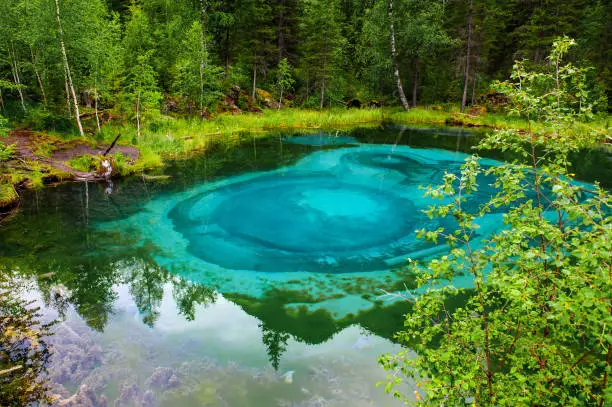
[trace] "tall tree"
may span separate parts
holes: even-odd
[[[316,0],[302,0],[301,7],[301,35],[304,39],[301,52],[302,58],[302,70],[308,78],[307,80],[315,83],[318,88],[318,103],[320,109],[326,105],[326,95],[331,82],[336,79],[340,52],[345,42],[340,25],[340,12],[337,0],[330,1]],[[310,96],[308,91],[306,98]]]
[[[395,78],[398,94],[400,100],[403,107],[405,111],[409,111],[409,105],[406,97],[403,88],[400,76],[398,57],[396,42],[395,23],[394,21],[395,17],[393,9],[393,0],[388,0],[388,10],[390,33],[390,40],[391,54],[394,78]]]
[[[137,57],[137,62],[129,71],[126,84],[126,96],[134,113],[137,126],[137,135],[140,140],[141,134],[142,114],[152,109],[159,108],[159,103],[162,97],[157,85],[156,73],[150,64],[150,59],[153,51],[149,51]]]
[[[464,112],[466,105],[469,80],[470,66],[471,56],[472,42],[472,22],[473,4],[473,0],[469,0],[469,6],[467,22],[467,38],[466,55],[464,77],[464,83],[462,99],[461,106],[461,111]]]
[[[74,102],[75,113],[75,117],[78,127],[80,135],[83,136],[84,132],[82,124],[80,118],[79,106],[78,101],[73,82],[65,46],[64,39],[64,34],[62,26],[59,2],[59,0],[55,0],[57,21],[58,25],[59,39],[64,67],[66,77],[67,81],[67,86],[69,87],[73,102]]]

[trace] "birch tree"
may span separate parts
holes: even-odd
[[[396,42],[395,24],[394,19],[395,19],[393,7],[393,0],[388,0],[388,12],[390,32],[390,40],[391,56],[394,76],[397,88],[398,95],[402,105],[405,111],[408,111],[410,107],[406,98],[401,79],[399,69],[398,56]]]
[[[59,40],[62,56],[66,78],[68,87],[74,103],[75,114],[75,118],[77,123],[80,135],[83,136],[84,132],[82,124],[80,118],[79,106],[78,101],[73,82],[65,46],[64,39],[64,34],[62,26],[60,9],[59,0],[55,0],[57,22],[58,24]]]
[[[464,75],[464,82],[462,98],[461,107],[462,112],[465,110],[467,98],[468,87],[469,83],[470,65],[471,59],[472,37],[472,26],[473,0],[470,0],[468,13],[467,24],[467,38],[466,55]]]

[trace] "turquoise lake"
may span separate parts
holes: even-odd
[[[283,133],[259,141],[246,136],[239,147],[172,162],[155,177],[132,177],[109,184],[75,183],[25,193],[19,212],[0,225],[0,272],[10,273],[22,284],[18,294],[39,304],[47,320],[59,319],[52,341],[55,351],[48,369],[54,392],[99,406],[387,406],[402,405],[375,385],[387,375],[376,363],[379,355],[400,350],[393,334],[401,329],[409,304],[383,295],[412,287],[411,276],[404,266],[409,260],[429,259],[446,253],[447,247],[416,239],[415,229],[454,228],[452,220],[431,220],[421,212],[433,203],[418,187],[440,183],[445,172],[456,173],[482,134],[456,129],[411,128],[386,124],[379,128],[300,135]],[[598,178],[607,188],[612,180],[610,156],[595,150],[576,155],[575,172],[586,183]],[[502,227],[503,208],[477,220],[482,238]],[[467,205],[474,208],[494,194],[493,179],[483,175],[478,192],[468,198]],[[512,157],[495,153],[480,162],[486,169]],[[410,383],[404,384],[406,393],[414,393]],[[469,286],[459,278],[456,284]]]

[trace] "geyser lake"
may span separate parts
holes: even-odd
[[[458,173],[465,157],[481,136],[457,129],[419,129],[387,125],[380,128],[304,135],[277,134],[263,140],[245,139],[241,146],[170,163],[162,172],[170,178],[133,177],[107,185],[76,183],[26,193],[19,212],[0,226],[0,272],[13,274],[22,285],[18,295],[38,301],[47,319],[61,319],[51,340],[56,350],[48,368],[54,391],[67,397],[78,392],[78,398],[101,405],[142,406],[343,406],[398,405],[375,384],[386,376],[376,363],[379,355],[400,350],[392,335],[402,328],[408,304],[382,295],[411,287],[411,277],[403,267],[408,259],[425,259],[446,253],[446,247],[416,240],[415,228],[453,227],[449,220],[431,220],[420,212],[432,203],[417,186],[439,184],[445,171]],[[584,180],[611,180],[609,158],[604,152],[591,151],[581,155],[575,172]],[[477,220],[484,237],[502,225],[502,210]],[[468,205],[477,205],[494,193],[484,176],[478,193],[469,198]],[[484,158],[482,166],[498,165],[494,158]],[[415,390],[406,384],[407,394]]]

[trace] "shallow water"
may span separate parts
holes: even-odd
[[[243,147],[172,163],[164,171],[171,179],[152,181],[136,177],[109,185],[69,184],[26,195],[20,212],[0,227],[0,265],[28,284],[22,295],[38,301],[49,319],[60,318],[53,341],[56,349],[49,368],[55,391],[71,401],[94,405],[157,406],[334,406],[397,405],[396,401],[374,385],[386,375],[375,363],[381,353],[398,351],[392,335],[401,328],[409,304],[382,296],[383,290],[393,292],[411,286],[411,276],[402,268],[407,258],[422,259],[445,253],[446,248],[416,240],[415,228],[454,227],[451,221],[430,220],[420,212],[431,203],[417,186],[439,183],[444,171],[456,172],[480,136],[451,129],[386,128],[302,135],[280,134],[263,141],[245,140]],[[501,223],[501,211],[478,220],[482,237],[497,229]],[[479,192],[467,202],[475,206],[493,193],[484,177]],[[582,177],[588,181],[594,170],[581,159]],[[609,159],[591,152],[589,161],[596,164]],[[498,165],[491,157],[482,161],[483,166]],[[414,392],[407,382],[406,393]]]

